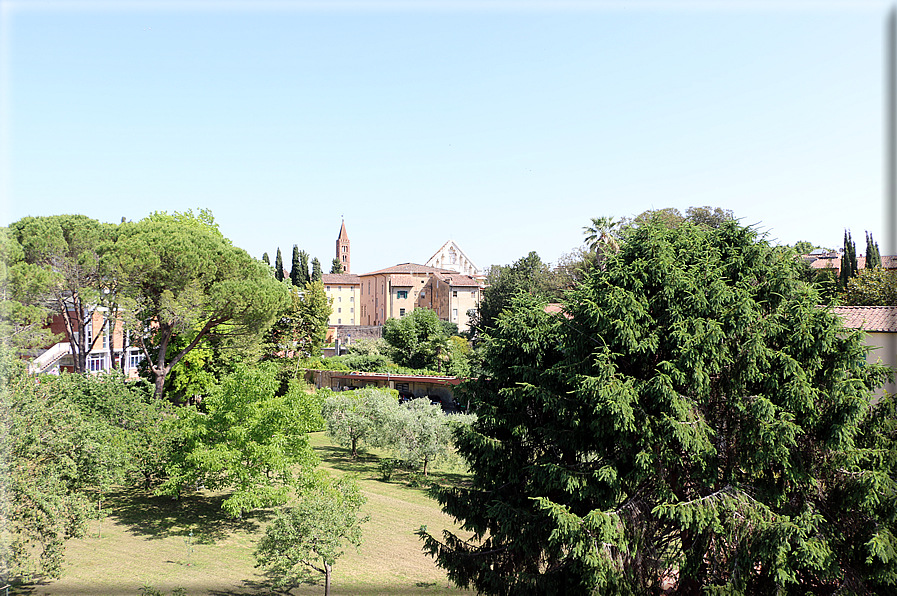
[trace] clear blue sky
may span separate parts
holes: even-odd
[[[3,2],[0,74],[0,182],[3,226],[24,216],[78,212],[104,221],[137,220],[154,211],[210,207],[226,236],[256,257],[297,244],[329,268],[342,215],[352,242],[353,271],[360,273],[404,262],[423,262],[452,237],[480,267],[511,262],[534,249],[548,262],[582,243],[582,228],[592,216],[632,216],[650,208],[708,205],[727,208],[784,244],[804,239],[837,247],[847,226],[860,240],[867,229],[883,242],[882,211],[884,180],[883,85],[886,2],[597,2],[256,2]]]

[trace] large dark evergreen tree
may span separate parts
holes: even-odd
[[[462,523],[464,535],[446,532],[441,540],[423,533],[426,548],[455,583],[486,594],[662,594],[776,594],[893,593],[897,579],[896,488],[882,452],[869,448],[889,444],[890,438],[870,427],[870,389],[882,380],[883,367],[864,364],[865,348],[859,334],[848,332],[831,312],[820,308],[813,288],[798,279],[797,264],[788,251],[774,251],[751,230],[728,220],[716,228],[681,222],[673,229],[652,221],[634,230],[602,270],[596,267],[568,297],[563,314],[547,314],[538,298],[519,292],[497,320],[486,345],[483,374],[467,386],[479,419],[457,433],[457,447],[472,471],[471,485],[434,491],[445,511]]]
[[[300,287],[304,287],[311,279],[309,272],[309,254],[303,250],[299,252],[299,273],[302,283]]]
[[[281,251],[279,247],[278,247],[275,260],[275,278],[279,281],[283,281],[284,277],[283,261]]]
[[[266,265],[270,266],[270,260],[267,252],[264,252],[262,256],[262,260]]]
[[[301,272],[300,253],[297,245],[294,244],[292,254],[290,278],[292,285],[300,288],[304,288],[304,280]]]
[[[339,274],[343,273],[343,269],[342,264],[339,258],[333,258],[330,274]]]
[[[843,253],[841,259],[841,264],[839,280],[842,289],[847,287],[847,283],[850,278],[856,276],[858,269],[855,244],[849,231],[845,230]]]
[[[872,235],[868,232],[866,232],[866,254],[865,269],[872,270],[870,269],[881,268],[881,259],[879,251],[878,243],[874,241]]]
[[[312,261],[312,268],[311,281],[322,281],[322,274],[323,276],[321,265],[319,260],[316,256]]]

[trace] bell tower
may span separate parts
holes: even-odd
[[[341,225],[340,233],[336,241],[336,257],[342,265],[343,271],[345,273],[350,273],[350,243],[346,229],[344,219]]]

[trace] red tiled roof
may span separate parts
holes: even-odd
[[[322,282],[325,284],[341,284],[360,285],[361,282],[359,276],[355,274],[322,274]]]
[[[897,332],[897,307],[891,306],[843,306],[832,308],[832,312],[843,318],[844,326],[853,329],[861,329],[868,332]]]
[[[444,273],[456,273],[452,271],[413,263],[403,263],[387,268],[364,274],[362,276],[381,274],[421,274]]]
[[[819,258],[809,264],[812,269],[820,269],[831,268],[835,270],[840,270],[841,259],[840,258]],[[887,270],[897,269],[897,256],[892,255],[881,256],[882,268]],[[857,257],[857,269],[865,269],[866,257]]]

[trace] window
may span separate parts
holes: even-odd
[[[425,290],[423,290],[420,292],[420,296],[421,298],[425,298],[426,294]]]
[[[331,287],[330,286],[326,286],[326,291],[329,292],[331,291]]]
[[[350,313],[354,313],[354,307],[353,307],[351,308],[350,309]]]
[[[401,290],[397,292],[397,298],[402,299],[406,299],[408,296],[408,292],[406,291]]]
[[[458,309],[453,309],[453,320],[457,320],[458,316]]]
[[[341,302],[341,296],[338,296],[337,299],[338,302]]]
[[[93,325],[92,320],[87,322],[85,326],[86,336],[86,345],[89,351],[93,340]]]
[[[341,324],[341,319],[342,318],[338,319],[338,324]]]
[[[337,288],[338,289],[336,290],[341,292],[342,288],[342,286],[338,286]]]
[[[406,309],[404,308],[400,308],[399,313],[400,317],[404,317],[406,312]]]
[[[342,252],[345,253],[347,252],[348,248],[346,245],[343,245],[342,248]]]
[[[137,367],[142,360],[142,354],[138,350],[133,350],[129,352],[128,359],[128,368],[132,369]]]
[[[457,298],[458,297],[458,293],[457,291],[453,291],[452,294],[454,298]]]
[[[338,308],[338,313],[341,313],[341,308]]]
[[[350,296],[349,298],[349,302],[354,302],[354,296]]]
[[[474,299],[475,298],[477,293],[476,290],[471,290],[471,295]]]
[[[96,372],[101,371],[105,369],[105,354],[90,354],[88,358],[88,370],[92,372]]]

